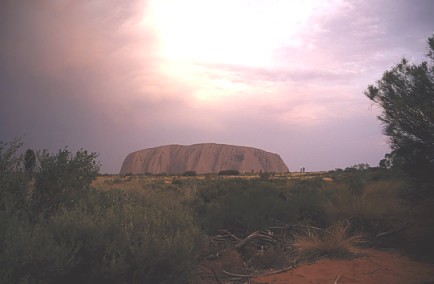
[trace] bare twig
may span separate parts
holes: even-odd
[[[292,265],[289,265],[291,266],[282,269],[266,273],[257,275],[258,276],[266,276],[282,273],[290,270],[296,268]]]
[[[341,279],[341,275],[338,275],[335,280],[334,283],[334,284],[338,284],[339,280]]]
[[[240,249],[246,245],[251,241],[255,239],[258,239],[269,242],[275,242],[275,240],[271,235],[266,233],[262,233],[258,231],[252,233],[244,239],[239,242],[235,247],[237,248],[235,249]]]
[[[239,274],[225,271],[224,269],[222,272],[228,275],[233,277],[244,278],[250,278],[256,276],[255,273],[251,274]]]
[[[318,227],[307,225],[292,225],[292,227],[304,228],[318,230],[323,231],[327,231],[323,229]]]
[[[236,245],[236,249],[240,249],[244,246],[252,239],[256,237],[257,237],[258,233],[259,232],[255,232],[251,234],[244,239]]]
[[[217,275],[217,274],[213,268],[208,266],[202,265],[204,267],[211,271],[214,276],[215,280],[220,284],[222,284],[222,283]]]
[[[222,272],[230,276],[242,278],[249,278],[263,276],[267,276],[277,274],[288,271],[294,268],[294,267],[292,264],[291,266],[278,270],[269,272],[261,273],[257,273],[257,272],[250,274],[239,274],[230,272],[223,270]]]
[[[399,227],[392,230],[380,233],[376,235],[376,238],[387,236],[398,232],[404,229],[409,223],[408,222]]]
[[[237,237],[228,231],[229,230],[221,229],[223,230],[218,230],[220,231],[224,233],[225,233],[233,238],[238,241],[240,241],[240,238]]]

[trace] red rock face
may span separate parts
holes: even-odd
[[[153,173],[182,174],[187,171],[194,171],[199,174],[208,173],[217,173],[222,170],[234,169],[242,173],[249,172],[288,172],[288,168],[279,155],[251,147],[227,145],[223,144],[205,143],[186,146],[180,145],[169,145],[137,151],[129,154],[125,159],[121,168],[120,174],[125,174],[129,173],[136,174]]]

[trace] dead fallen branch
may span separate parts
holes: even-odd
[[[241,278],[250,278],[256,276],[255,273],[251,274],[239,274],[230,272],[223,270],[222,272],[227,275],[229,276]]]
[[[228,231],[229,230],[221,229],[223,230],[218,230],[221,232],[226,234],[231,237],[237,241],[240,241],[240,238],[239,238],[233,234]]]
[[[231,272],[226,270],[219,270],[225,268],[220,267],[218,271],[211,271],[215,279],[219,281],[218,277],[227,280],[240,280],[246,282],[255,277],[265,276],[282,273],[290,270],[296,268],[296,263],[301,257],[296,245],[299,236],[307,235],[311,238],[315,237],[329,239],[335,237],[336,231],[341,232],[338,225],[327,228],[322,228],[306,225],[290,225],[286,226],[275,226],[253,232],[246,236],[241,233],[233,233],[226,230],[219,230],[218,235],[206,237],[209,241],[211,251],[217,252],[213,258],[207,257],[208,260],[217,258],[222,254],[226,260],[225,252],[228,251],[232,252],[227,257],[237,265],[229,267],[238,267],[237,272]],[[377,237],[389,234],[402,229],[405,225],[397,229],[391,231],[378,234]],[[333,283],[338,284],[341,280],[342,275],[337,275]],[[278,268],[283,266],[288,266],[282,269],[270,270],[270,268]],[[317,255],[314,260],[321,259]]]
[[[274,245],[277,243],[286,243],[293,234],[291,233],[293,226],[288,226],[284,227],[271,227],[267,229],[256,231],[250,234],[244,238],[239,237],[225,229],[219,230],[219,234],[214,236],[208,236],[208,240],[212,243],[220,246],[225,248],[234,247],[239,250],[241,249],[251,242],[255,242],[257,245],[265,247],[269,245]],[[320,228],[310,227],[313,229],[318,229]],[[308,226],[304,226],[307,228]]]
[[[222,272],[228,275],[233,277],[246,278],[251,278],[256,277],[267,276],[282,273],[290,270],[295,268],[292,264],[291,266],[278,270],[273,271],[269,272],[259,273],[256,272],[251,274],[241,274],[233,273],[223,270]]]
[[[265,232],[257,231],[252,233],[244,239],[239,242],[235,247],[235,248],[239,250],[241,249],[249,243],[254,240],[257,240],[262,241],[268,243],[276,243],[276,241],[271,232]]]
[[[399,227],[391,230],[389,231],[383,232],[376,235],[376,238],[382,237],[394,234],[399,232],[406,228],[409,224],[408,222]]]
[[[290,270],[295,268],[295,266],[291,265],[290,266],[282,269],[270,272],[257,275],[258,276],[266,276],[282,273]]]

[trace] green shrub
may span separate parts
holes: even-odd
[[[298,193],[288,190],[286,191],[271,182],[257,180],[253,180],[233,179],[235,180],[224,180],[208,181],[206,184],[199,186],[197,199],[192,201],[192,206],[195,210],[199,222],[204,231],[211,234],[215,233],[220,229],[225,229],[239,232],[243,234],[269,226],[280,224],[294,223],[300,218],[301,207],[310,208],[314,208],[319,201],[315,201],[316,195],[310,195],[303,192]]]
[[[184,172],[183,176],[196,176],[197,175],[195,171],[192,170]]]
[[[240,172],[237,170],[233,169],[230,169],[226,170],[222,170],[218,172],[218,175],[223,176],[235,176],[240,175]]]
[[[167,190],[145,195],[124,192],[120,190],[94,191],[90,185],[99,168],[95,161],[96,153],[89,154],[82,149],[73,155],[66,149],[53,156],[45,152],[40,155],[39,166],[35,175],[36,182],[32,195],[28,190],[29,176],[24,170],[22,159],[16,155],[17,149],[22,145],[18,140],[8,144],[0,142],[0,283],[181,283],[186,282],[193,268],[200,248],[201,238],[190,210],[180,204],[176,198],[166,198],[173,191]]]
[[[0,216],[3,235],[2,238],[2,244],[0,252],[0,283],[56,283],[58,278],[62,276],[67,275],[76,264],[77,259],[76,257],[77,247],[68,243],[66,239],[57,239],[48,228],[47,224],[43,223],[33,224],[15,216],[4,218],[6,216]]]
[[[178,204],[156,200],[147,200],[136,195],[113,191],[87,193],[87,198],[82,200],[72,208],[64,208],[43,222],[29,223],[14,217],[1,225],[7,233],[3,238],[3,244],[0,256],[0,280],[4,283],[162,283],[185,282],[192,270],[200,248],[200,234],[193,221],[192,216],[187,209]]]
[[[29,193],[27,187],[29,180],[29,176],[24,171],[21,157],[17,156],[17,152],[22,145],[20,140],[17,139],[9,143],[0,142],[0,211],[3,211],[7,214],[23,214],[27,208],[27,197]]]
[[[96,193],[89,202],[81,204],[72,210],[68,210],[53,218],[53,224],[56,234],[62,239],[68,239],[72,243],[80,244],[80,249],[77,256],[81,260],[75,269],[74,275],[80,275],[81,278],[75,280],[82,282],[87,279],[82,276],[87,274],[92,283],[98,282],[121,283],[155,283],[170,282],[181,279],[186,279],[191,271],[198,251],[199,233],[193,222],[191,214],[184,208],[173,203],[166,204],[156,199],[150,200],[140,198],[136,195],[126,194],[121,191],[112,191],[104,193]]]
[[[96,161],[97,154],[88,152],[82,149],[78,151],[74,155],[66,148],[60,151],[56,154],[51,154],[44,150],[39,156],[39,167],[35,175],[35,188],[32,197],[32,206],[34,215],[40,215],[44,218],[57,211],[60,206],[71,206],[80,199],[83,193],[90,190],[92,181],[96,178],[99,170],[99,165]]]

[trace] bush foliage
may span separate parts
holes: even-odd
[[[364,94],[381,108],[382,112],[378,119],[383,123],[383,132],[388,137],[392,152],[382,164],[386,166],[389,159],[389,166],[401,167],[413,176],[432,185],[433,180],[434,162],[434,57],[434,34],[427,39],[428,47],[427,61],[423,61],[418,65],[410,63],[408,59],[404,58],[392,68],[384,73],[381,79],[377,81],[375,85],[369,85]]]
[[[90,186],[98,171],[98,165],[95,161],[96,154],[80,150],[74,156],[66,149],[52,155],[44,151],[39,156],[39,166],[35,173],[35,185],[31,191],[29,176],[25,172],[21,157],[17,157],[17,151],[22,144],[18,141],[0,144],[0,192],[1,196],[0,219],[0,283],[162,283],[185,282],[193,268],[200,245],[200,233],[195,225],[191,212],[178,202],[145,197],[139,194],[129,193],[119,190],[97,191]]]
[[[240,175],[240,172],[237,170],[233,169],[230,169],[226,170],[222,170],[218,172],[218,175],[225,176],[236,176]]]
[[[96,161],[97,153],[89,153],[82,149],[78,151],[74,155],[66,148],[63,150],[59,150],[57,154],[51,154],[44,150],[39,156],[39,167],[35,174],[35,187],[32,196],[32,207],[35,214],[38,214],[45,218],[50,215],[55,213],[60,207],[71,207],[79,200],[90,190],[90,186],[92,182],[96,177],[99,171],[99,165]]]
[[[288,190],[284,187],[270,181],[258,180],[232,179],[228,180],[224,179],[219,179],[205,183],[198,190],[197,198],[191,203],[197,214],[199,223],[204,231],[211,234],[216,232],[221,229],[225,229],[239,232],[241,234],[245,234],[268,226],[280,224],[293,224],[303,218],[310,220],[310,213],[315,211],[315,209],[319,204],[318,196],[314,190]]]

